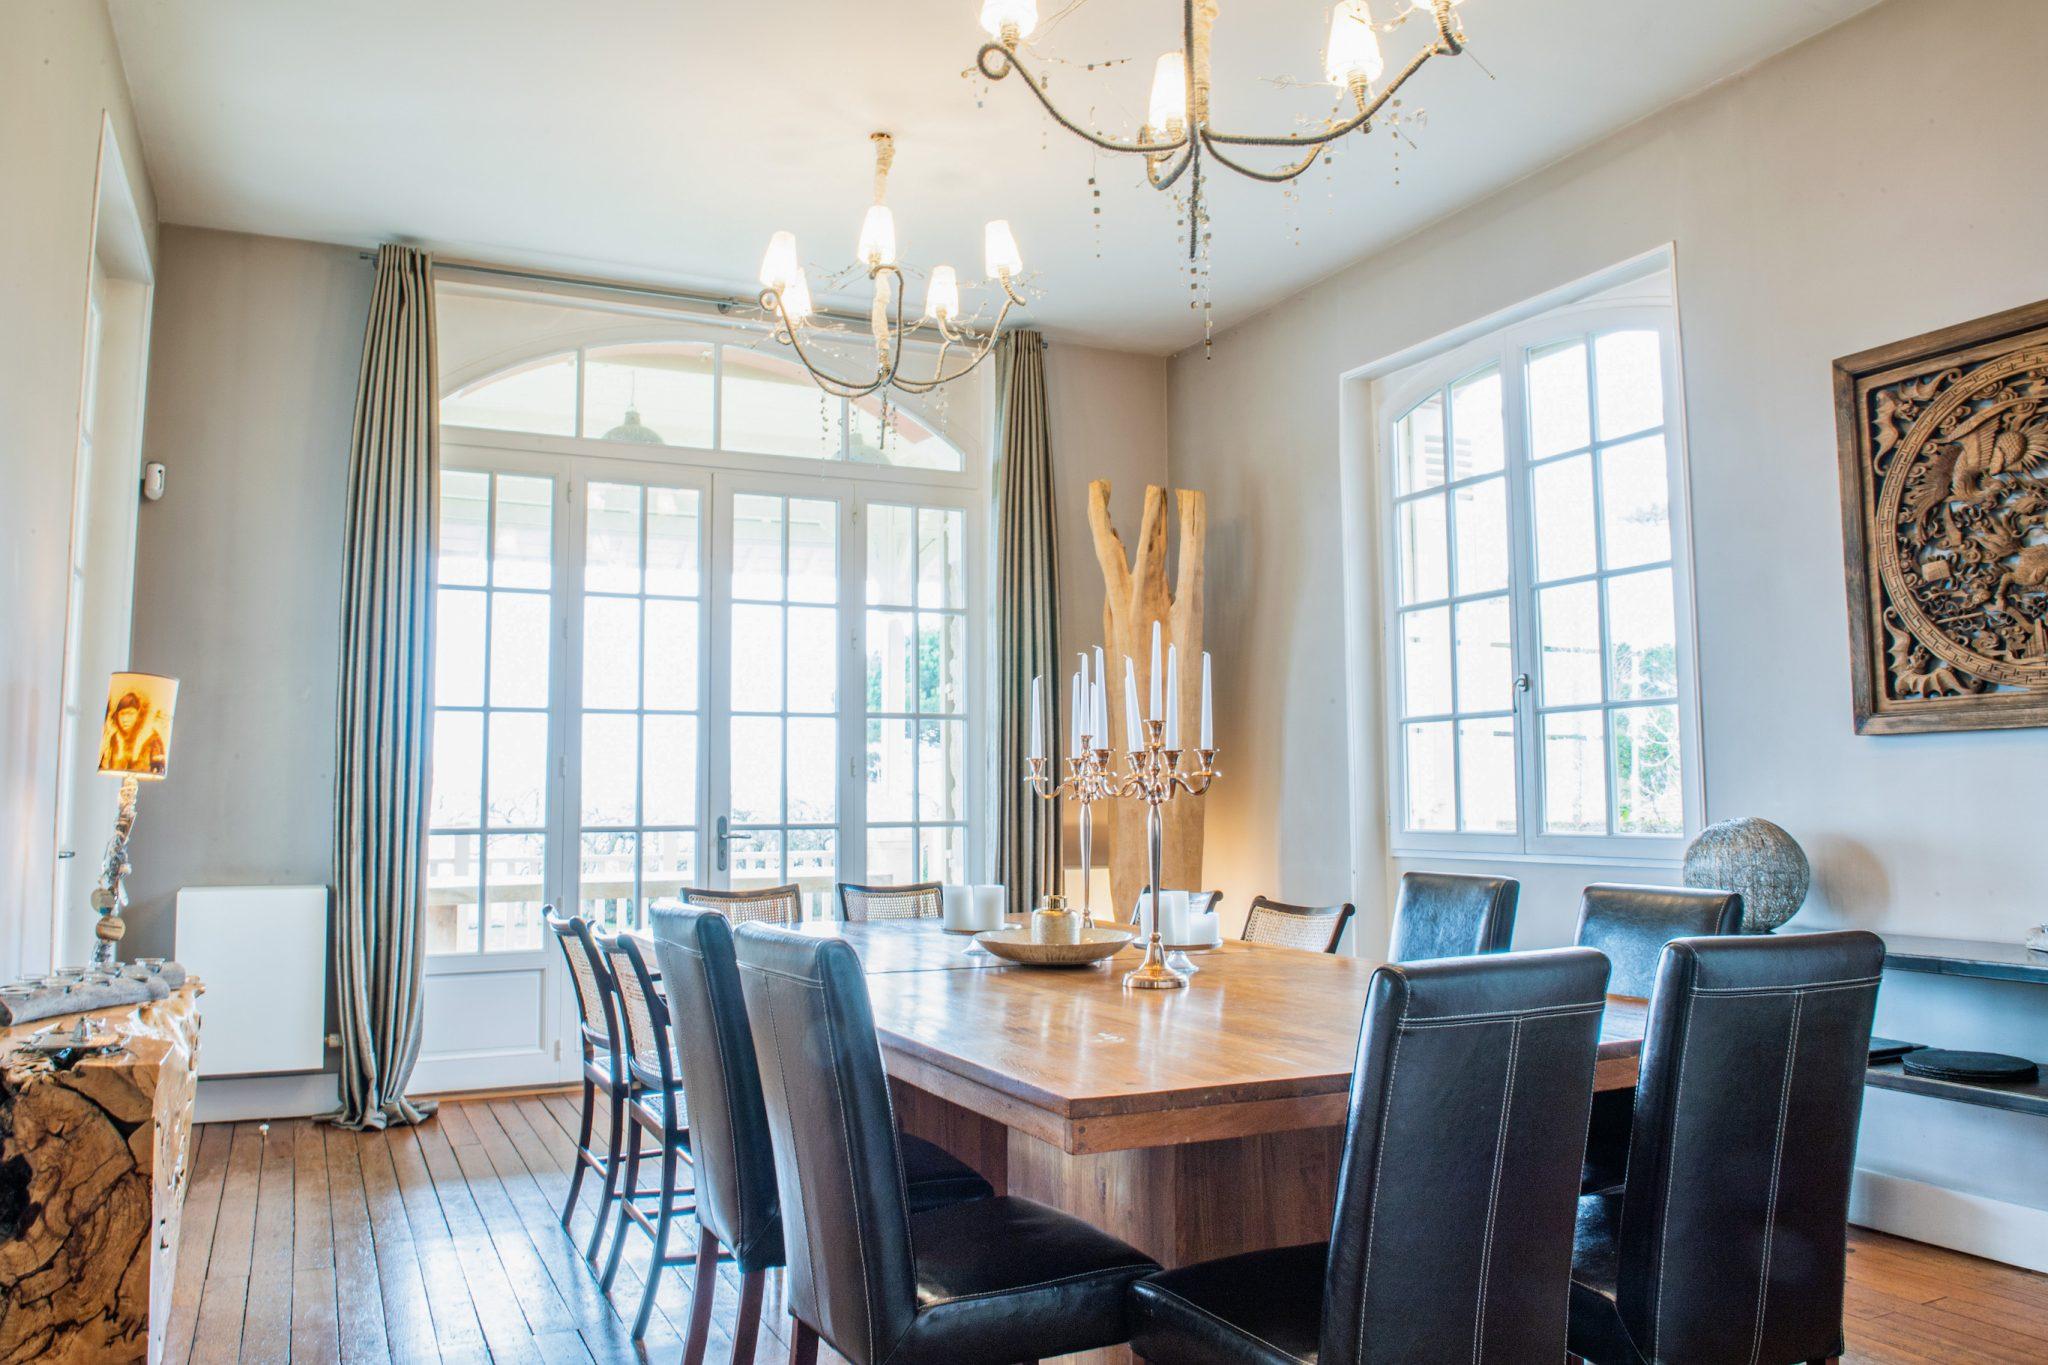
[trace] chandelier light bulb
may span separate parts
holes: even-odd
[[[764,288],[784,292],[792,280],[800,276],[801,271],[794,234],[785,230],[774,233],[762,263],[759,279]]]
[[[1176,51],[1160,55],[1156,64],[1148,111],[1148,126],[1171,137],[1178,137],[1186,128],[1187,92],[1186,69],[1183,53]]]
[[[1022,261],[1016,241],[1009,224],[1006,220],[991,220],[985,226],[985,273],[991,278],[1006,280],[1022,272]]]
[[[926,319],[950,323],[960,315],[960,294],[955,269],[949,265],[939,265],[933,269],[926,290],[923,315]]]
[[[1036,0],[983,0],[980,15],[981,25],[991,38],[1006,44],[1029,38],[1039,20]]]
[[[800,324],[808,318],[813,310],[813,304],[805,275],[799,265],[783,287],[779,288],[782,310],[791,326]]]
[[[1325,59],[1326,76],[1333,83],[1347,86],[1377,82],[1384,72],[1384,60],[1366,0],[1340,0],[1333,12]]]
[[[857,249],[857,259],[870,268],[895,264],[897,259],[896,236],[892,212],[884,205],[879,203],[870,207],[864,220]]]

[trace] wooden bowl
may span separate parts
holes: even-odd
[[[1080,943],[1033,943],[1028,927],[981,932],[975,941],[997,957],[1025,966],[1068,968],[1089,966],[1112,956],[1131,943],[1133,935],[1128,929],[1084,927]]]

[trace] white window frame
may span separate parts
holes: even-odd
[[[1704,824],[1704,762],[1699,701],[1689,486],[1677,304],[1592,300],[1553,308],[1496,329],[1381,378],[1373,384],[1369,463],[1380,543],[1380,611],[1388,850],[1395,857],[1425,856],[1648,866],[1677,864],[1688,841]],[[1527,352],[1554,342],[1616,330],[1655,330],[1661,342],[1673,585],[1678,717],[1682,758],[1683,829],[1678,835],[1552,834],[1542,829],[1543,758],[1532,487],[1528,440],[1525,367]],[[1407,829],[1407,772],[1404,659],[1400,621],[1395,423],[1420,400],[1492,364],[1499,365],[1504,422],[1509,548],[1509,599],[1517,679],[1514,702],[1517,738],[1517,830],[1514,834]],[[1609,744],[1607,796],[1611,829],[1616,795]],[[1447,493],[1462,484],[1447,466],[1445,483],[1430,490]],[[1628,706],[1602,700],[1602,715]],[[1455,537],[1448,562],[1455,592]],[[1602,583],[1611,575],[1603,569],[1585,580]],[[1595,480],[1595,535],[1601,534]]]

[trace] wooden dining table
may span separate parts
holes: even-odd
[[[799,932],[848,942],[862,962],[901,1127],[944,1146],[1004,1192],[1052,1204],[1116,1234],[1169,1267],[1245,1251],[1323,1240],[1329,1236],[1354,1055],[1374,960],[1235,942],[1192,956],[1199,970],[1185,991],[1126,991],[1120,977],[1138,961],[1135,947],[1093,968],[1041,969],[1005,964],[929,920],[865,923],[807,922]],[[1646,1002],[1609,996],[1596,1067],[1596,1090],[1626,1089],[1635,1083]],[[1122,1349],[1076,1357],[1091,1362],[1129,1361]]]

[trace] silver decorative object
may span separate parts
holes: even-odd
[[[1785,830],[1768,820],[1753,817],[1730,820],[1708,826],[1692,841],[1683,858],[1683,881],[1688,887],[1733,890],[1743,895],[1745,933],[1770,933],[1791,919],[1802,906],[1811,886],[1811,869],[1803,850]]]

